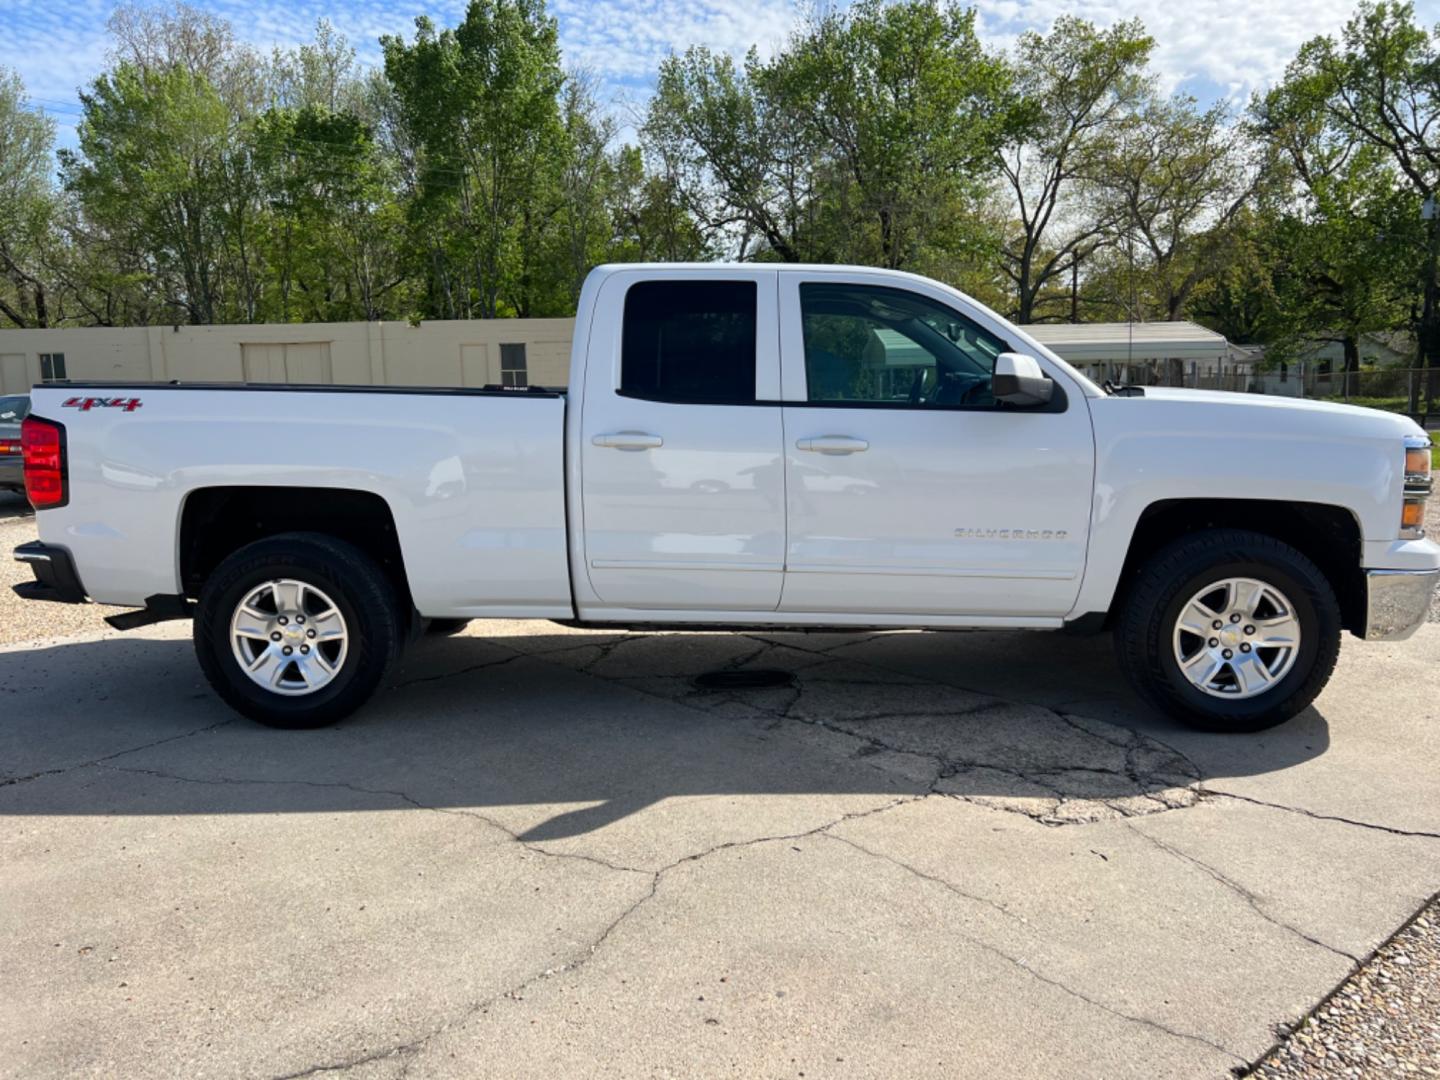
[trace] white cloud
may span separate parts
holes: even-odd
[[[1047,29],[1059,15],[1075,15],[1106,26],[1127,18],[1140,18],[1156,42],[1152,63],[1166,90],[1185,89],[1203,98],[1227,97],[1244,102],[1251,92],[1278,81],[1300,45],[1316,35],[1337,33],[1356,6],[1353,0],[1194,0],[1148,3],[1141,0],[1001,0],[995,3],[978,3],[983,35],[997,43],[1007,43],[1025,29]],[[1422,22],[1433,22],[1440,11],[1440,0],[1421,0],[1416,9]]]

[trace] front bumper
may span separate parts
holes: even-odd
[[[1366,624],[1362,636],[1365,640],[1403,640],[1409,638],[1426,621],[1435,589],[1440,580],[1440,569],[1414,570],[1369,569],[1365,571],[1367,590]]]
[[[30,566],[35,576],[35,580],[14,585],[13,592],[25,599],[70,603],[82,603],[86,601],[86,594],[69,551],[63,548],[36,541],[21,545],[14,549],[14,558]]]

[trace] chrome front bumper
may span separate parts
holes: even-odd
[[[1366,640],[1403,640],[1411,637],[1427,618],[1433,593],[1440,580],[1440,568],[1421,571],[1370,569],[1365,571],[1367,586],[1367,604],[1366,623],[1362,637]]]

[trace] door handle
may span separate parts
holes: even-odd
[[[844,455],[868,450],[870,444],[866,440],[845,436],[829,435],[825,436],[799,439],[796,444],[798,450],[834,455]]]
[[[636,431],[622,431],[624,432],[597,434],[592,439],[592,444],[597,447],[612,448],[624,451],[639,451],[657,448],[663,446],[663,440],[660,436]]]

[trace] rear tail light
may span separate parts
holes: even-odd
[[[64,506],[68,501],[68,480],[66,454],[65,429],[59,423],[28,416],[22,423],[21,439],[24,477],[27,497],[36,510],[50,509]]]
[[[0,439],[0,457],[11,455],[20,455],[22,451],[20,441],[11,439]]]

